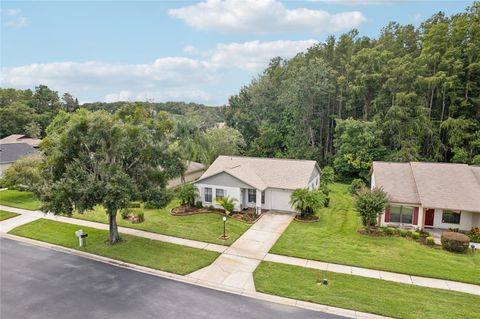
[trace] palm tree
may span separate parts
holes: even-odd
[[[234,210],[235,206],[235,203],[238,201],[234,198],[231,198],[227,196],[228,197],[223,197],[216,199],[216,203],[221,206],[222,206],[225,211],[226,215],[229,215]]]
[[[302,189],[297,189],[293,191],[290,197],[290,203],[295,210],[299,211],[302,217],[304,216],[306,211],[307,211],[308,205],[308,195],[309,191],[308,189],[300,188]]]

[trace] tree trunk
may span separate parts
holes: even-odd
[[[121,241],[120,235],[119,235],[117,223],[116,219],[117,211],[115,210],[108,210],[109,222],[109,243],[112,245],[117,243]]]

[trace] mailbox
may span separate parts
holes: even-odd
[[[83,231],[84,230],[79,230],[75,232],[75,234],[79,239],[79,246],[82,247],[86,246],[86,239],[88,236],[88,234],[84,234]]]

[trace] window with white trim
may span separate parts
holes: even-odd
[[[205,202],[211,203],[212,201],[212,188],[205,188],[204,191],[204,198]]]
[[[248,202],[256,202],[256,189],[248,189]]]
[[[216,189],[216,199],[219,199],[224,197],[225,195],[225,190],[223,189]]]
[[[461,214],[460,212],[456,212],[448,210],[444,210],[442,216],[442,223],[456,224],[460,224],[460,220]]]
[[[391,206],[390,209],[390,222],[395,223],[412,224],[413,218],[413,207],[401,206]]]

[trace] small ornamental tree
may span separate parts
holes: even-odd
[[[188,204],[190,206],[194,206],[198,194],[198,190],[196,186],[193,184],[186,184],[177,188],[175,191],[176,196],[181,200],[181,204],[184,205]]]
[[[216,198],[216,203],[221,206],[222,206],[225,211],[226,214],[228,215],[233,212],[234,208],[235,208],[235,204],[237,200],[235,198],[231,198],[227,196],[228,197],[221,197],[217,199]]]
[[[362,219],[363,224],[366,228],[369,234],[371,225],[375,222],[380,214],[384,211],[385,207],[388,202],[387,194],[383,190],[379,188],[375,188],[371,190],[367,188],[364,188],[359,191],[355,197],[354,202],[355,207]]]
[[[14,189],[23,190],[34,191],[38,185],[40,181],[40,166],[42,162],[42,159],[40,155],[31,155],[20,158],[16,161],[9,167],[4,171],[2,179],[0,181],[0,186]]]
[[[96,205],[104,205],[109,221],[109,243],[114,244],[120,241],[116,219],[117,212],[127,207],[130,201],[144,201],[150,206],[160,207],[168,202],[169,198],[166,188],[166,183],[168,179],[178,176],[184,168],[183,163],[169,145],[173,127],[165,124],[164,118],[154,117],[147,114],[144,109],[135,109],[123,110],[122,114],[113,115],[105,111],[90,112],[84,109],[80,109],[73,113],[60,112],[47,129],[47,134],[42,144],[45,160],[42,172],[43,181],[38,191],[44,204],[43,210],[57,214],[72,214],[75,210],[81,212],[90,210]],[[138,115],[143,112],[144,116]]]

